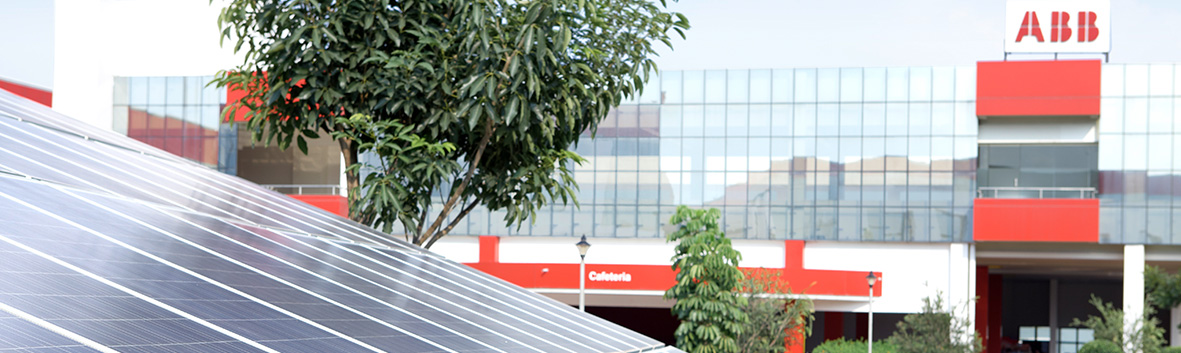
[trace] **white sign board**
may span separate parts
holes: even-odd
[[[1005,52],[1014,53],[1105,53],[1110,51],[1111,14],[1109,1],[1086,0],[1076,1],[1054,1],[1008,0],[1006,11]]]

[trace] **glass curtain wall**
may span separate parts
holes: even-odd
[[[593,136],[588,131],[575,150],[589,161],[575,169],[581,208],[560,205],[543,209],[531,224],[506,229],[501,213],[475,209],[453,234],[490,235],[661,238],[672,228],[666,222],[678,205],[719,208],[723,213],[725,230],[730,238],[865,241],[949,242],[971,240],[970,208],[976,191],[975,67],[902,67],[751,70],[669,71],[652,78],[641,96],[614,109]]]
[[[236,159],[237,131],[227,124],[221,124],[220,113],[226,102],[226,93],[224,89],[208,86],[213,76],[199,76],[185,77],[175,76],[171,77],[118,77],[114,78],[113,117],[114,130],[158,148],[217,169],[222,172],[236,174]]]
[[[1172,64],[1154,64],[1150,65],[1104,65],[1102,69],[1101,86],[1102,97],[1099,124],[1099,157],[1100,241],[1105,243],[1158,244],[1181,244],[1181,154],[1178,150],[1181,139],[1181,111],[1177,106],[1181,103],[1181,90],[1176,86],[1181,80],[1181,69]]]

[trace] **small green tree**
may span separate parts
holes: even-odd
[[[747,297],[747,303],[742,308],[749,318],[737,338],[740,352],[758,353],[771,352],[785,352],[788,346],[798,346],[804,344],[795,333],[802,333],[804,337],[811,334],[814,307],[812,300],[806,297],[795,297],[788,283],[779,277],[779,272],[765,269],[746,271],[746,277],[740,288],[740,293]]]
[[[737,290],[744,278],[743,272],[737,268],[741,256],[739,252],[732,248],[730,241],[720,229],[718,222],[721,213],[716,209],[696,210],[680,205],[669,222],[679,227],[667,236],[667,242],[677,242],[672,267],[677,271],[676,284],[665,292],[664,298],[676,300],[671,312],[682,322],[675,332],[678,347],[689,353],[734,353],[739,351],[737,339],[749,317],[742,311],[747,301]]]
[[[981,337],[974,331],[969,329],[970,321],[954,314],[955,308],[945,309],[942,296],[938,294],[935,299],[929,297],[923,299],[923,311],[919,313],[906,315],[903,320],[897,324],[897,329],[888,341],[898,348],[899,352],[916,353],[978,353],[982,348]]]
[[[412,149],[414,143],[451,144],[442,156],[455,164],[437,163],[436,157],[405,160],[402,153],[386,154],[380,172],[399,180],[409,180],[426,167],[444,175],[420,180],[410,187],[389,186],[387,177],[365,178],[360,167],[346,171],[351,219],[386,230],[401,223],[409,241],[427,248],[446,234],[477,206],[506,211],[505,224],[520,224],[549,202],[574,202],[576,184],[570,167],[582,159],[570,150],[587,130],[592,131],[623,98],[637,96],[656,67],[654,60],[659,45],[671,45],[671,38],[689,27],[684,15],[667,11],[664,1],[504,0],[233,0],[222,10],[219,20],[223,38],[235,42],[233,50],[244,54],[245,62],[234,70],[218,73],[216,85],[244,89],[245,97],[226,106],[231,113],[246,107],[246,125],[255,140],[306,150],[306,140],[329,132],[342,148],[345,165],[357,165],[363,145],[376,144],[375,150]],[[387,126],[400,137],[384,138],[389,131],[349,118],[359,114],[374,122],[395,121],[408,130]]]
[[[1089,315],[1085,322],[1076,318],[1072,320],[1071,326],[1083,326],[1093,329],[1095,340],[1107,340],[1115,343],[1127,352],[1144,353],[1159,353],[1164,343],[1164,329],[1159,327],[1159,321],[1153,315],[1157,310],[1150,304],[1145,304],[1143,315],[1132,323],[1136,330],[1130,333],[1125,334],[1124,328],[1125,318],[1124,312],[1113,305],[1092,294],[1090,303],[1100,312],[1100,316]]]

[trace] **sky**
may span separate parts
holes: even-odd
[[[1003,60],[1005,0],[682,0],[670,3],[670,9],[687,14],[692,25],[687,40],[676,39],[673,50],[662,50],[657,62],[661,70],[876,66],[969,65],[981,60]],[[217,47],[216,9],[209,9],[210,0],[0,0],[0,77],[52,89],[55,34],[92,33],[87,36],[69,35],[100,51],[142,52],[142,61],[123,61],[104,64],[112,74],[158,75],[170,73],[167,64],[186,67],[172,74],[204,74],[239,63],[228,49]],[[1112,51],[1109,60],[1114,63],[1181,62],[1181,0],[1112,0]],[[1013,55],[1010,60],[1041,59],[1047,56]],[[54,5],[68,9],[59,9],[55,24]],[[152,54],[169,54],[152,58]]]
[[[676,40],[672,51],[663,50],[657,61],[659,68],[672,70],[810,67],[956,65],[969,65],[979,61],[1004,59],[1005,0],[891,0],[887,1],[817,0],[681,0],[669,3],[671,10],[684,13],[693,27],[687,32],[688,40]],[[1110,63],[1128,63],[1181,62],[1181,0],[1112,0],[1112,47]],[[1047,55],[1010,55],[1010,60],[1047,59]]]
[[[53,79],[53,66],[52,59],[54,51],[53,41],[54,37],[53,0],[0,0],[0,78],[42,88],[51,87]]]

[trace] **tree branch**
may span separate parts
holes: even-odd
[[[463,193],[473,176],[482,158],[483,153],[489,143],[494,131],[493,119],[489,116],[485,121],[485,130],[473,159],[467,172],[460,184],[453,190],[452,194],[443,207],[440,214],[428,229],[423,233],[429,237],[435,233],[435,232],[446,218],[450,211]],[[415,245],[423,245],[419,243]]]
[[[456,216],[448,226],[433,236],[426,245],[425,247],[429,248],[439,239],[450,232],[462,220],[479,204],[478,199],[474,199]]]
[[[429,213],[429,206],[422,210],[420,215],[416,229],[416,233],[414,236],[416,242],[422,234],[423,226],[428,213]]]

